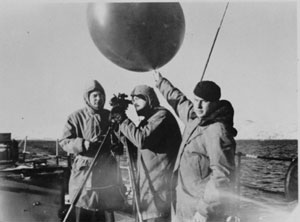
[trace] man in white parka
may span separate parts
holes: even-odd
[[[198,83],[194,90],[194,99],[192,103],[183,93],[172,85],[169,81],[156,71],[154,75],[157,87],[181,120],[185,125],[185,129],[182,137],[182,141],[174,168],[174,177],[176,177],[176,203],[175,214],[172,221],[181,222],[197,221],[198,222],[222,222],[226,220],[227,215],[232,215],[233,205],[230,204],[234,186],[235,174],[235,164],[234,160],[236,145],[234,138],[237,134],[236,130],[233,126],[233,119],[234,111],[229,101],[224,100],[220,100],[221,94],[221,89],[217,84],[211,81],[203,81]]]
[[[84,94],[85,107],[72,113],[68,118],[63,131],[63,135],[60,141],[60,144],[65,151],[74,155],[75,157],[72,167],[69,183],[69,192],[70,200],[72,200],[80,187],[82,181],[85,177],[90,165],[94,158],[99,148],[104,136],[109,128],[109,117],[110,111],[103,108],[105,103],[105,92],[99,81],[93,80],[87,84]],[[100,157],[97,161],[85,185],[76,205],[76,222],[91,221],[114,221],[114,216],[113,212],[103,211],[100,209],[102,204],[99,197],[102,188],[118,182],[118,166],[115,158],[111,151],[104,146],[100,156]]]

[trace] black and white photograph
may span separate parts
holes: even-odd
[[[0,222],[295,222],[300,220],[300,208],[298,204],[298,157],[299,121],[298,30],[298,1],[238,0],[135,1],[39,0],[0,0]]]

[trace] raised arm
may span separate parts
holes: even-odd
[[[121,124],[119,128],[123,135],[128,138],[130,142],[134,144],[138,149],[146,148],[151,149],[152,147],[156,147],[161,140],[164,136],[164,119],[165,121],[167,115],[167,111],[162,109],[163,110],[159,110],[150,118],[149,118],[145,126],[141,127],[138,127],[129,119],[124,120]]]
[[[163,78],[161,74],[155,70],[154,77],[156,84],[156,86],[172,108],[173,108],[177,115],[185,125],[186,124],[193,118],[193,103],[189,100],[186,97],[181,91],[173,86],[170,81],[169,81],[165,78]]]

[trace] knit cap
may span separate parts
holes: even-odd
[[[200,81],[202,82],[198,82],[193,92],[194,92],[195,95],[207,101],[216,101],[220,99],[221,95],[221,90],[220,88],[215,82],[211,81]]]

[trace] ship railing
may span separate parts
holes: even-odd
[[[298,158],[294,157],[290,158],[282,157],[275,157],[256,155],[239,152],[236,153],[237,161],[237,166],[236,187],[236,191],[238,195],[240,195],[241,185],[248,187],[248,188],[259,189],[258,187],[253,186],[241,183],[241,162],[242,158],[255,159],[259,159],[267,161],[281,161],[290,162],[287,172],[285,176],[284,185],[284,192],[285,197],[289,200],[293,200],[298,199]],[[27,136],[19,142],[19,147],[23,146],[23,150],[21,154],[23,158],[23,163],[32,163],[34,168],[40,164],[47,164],[47,161],[51,159],[56,161],[56,165],[60,164],[60,160],[64,161],[67,160],[67,166],[71,168],[72,159],[72,155],[65,156],[59,155],[59,140],[56,140],[55,155],[51,155],[43,156],[36,158],[26,159],[29,153],[27,150],[27,141],[28,137]],[[122,169],[125,171],[129,171],[128,164],[126,158],[121,158],[119,161],[121,170]],[[127,181],[127,186],[132,186],[131,181]],[[125,150],[123,156],[127,156],[128,155]]]
[[[37,156],[33,158],[28,158],[28,155],[31,153],[28,151],[27,144],[28,136],[25,136],[25,138],[21,140],[20,141],[17,146],[21,148],[23,145],[23,149],[20,154],[21,154],[21,157],[20,162],[25,163],[32,163],[34,169],[35,168],[42,164],[47,165],[48,160],[52,160],[55,159],[56,165],[59,166],[60,164],[60,160],[64,160],[63,161],[67,160],[67,163],[68,167],[71,167],[71,155],[69,154],[66,156],[59,155],[59,141],[60,140],[56,139],[55,151],[55,155],[50,155],[50,154],[45,157],[46,156],[41,156],[39,157]]]

